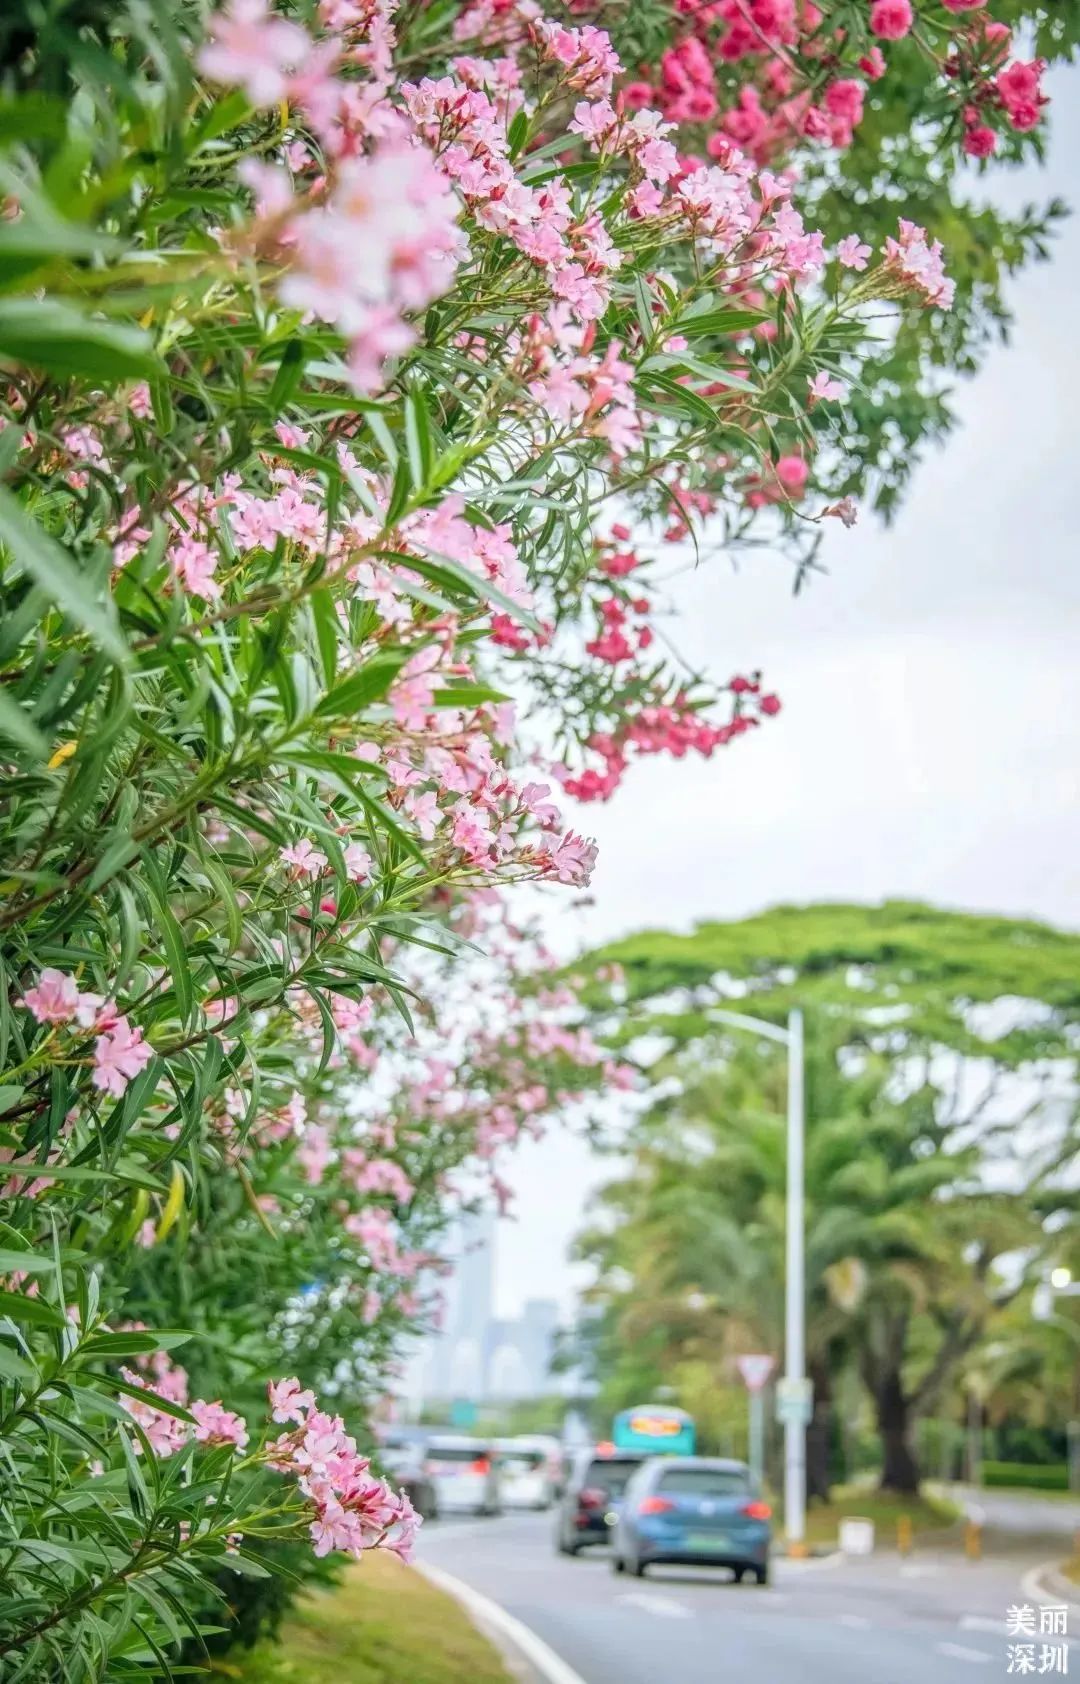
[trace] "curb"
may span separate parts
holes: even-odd
[[[585,1680],[536,1633],[498,1604],[460,1579],[427,1563],[414,1561],[413,1566],[436,1587],[452,1597],[495,1644],[517,1678],[535,1684],[587,1684]]]
[[[1065,1603],[1080,1611],[1080,1587],[1061,1572],[1059,1561],[1051,1560],[1033,1567],[1021,1578],[1021,1587],[1024,1595],[1036,1602],[1048,1602]]]

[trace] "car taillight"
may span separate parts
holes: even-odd
[[[644,1499],[638,1506],[638,1513],[644,1515],[665,1513],[673,1511],[676,1506],[674,1502],[661,1496],[654,1495]]]
[[[755,1500],[742,1505],[740,1512],[748,1518],[760,1521],[768,1520],[772,1513],[771,1506],[766,1502]]]
[[[480,1475],[485,1475],[490,1472],[491,1463],[489,1459],[485,1457],[478,1457],[470,1465],[470,1472]]]
[[[578,1508],[590,1510],[605,1507],[607,1500],[607,1494],[603,1489],[595,1488],[582,1488],[578,1494]]]

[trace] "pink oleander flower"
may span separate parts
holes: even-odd
[[[898,239],[888,237],[885,242],[885,268],[928,303],[943,309],[950,309],[955,292],[955,283],[945,276],[941,241],[930,242],[926,230],[902,217],[899,222]]]
[[[870,10],[870,27],[873,33],[883,40],[898,40],[903,38],[909,33],[915,17],[909,0],[873,0]]]
[[[574,832],[568,832],[552,851],[550,867],[546,874],[554,876],[559,882],[580,886],[587,886],[598,855],[598,847],[592,839],[587,840]]]
[[[361,844],[353,842],[344,849],[344,858],[347,874],[350,880],[357,883],[363,882],[370,878],[373,862],[370,854]]]
[[[123,1094],[129,1082],[141,1072],[154,1056],[153,1048],[144,1040],[142,1031],[139,1027],[132,1028],[126,1016],[120,1016],[112,1028],[97,1038],[94,1049],[93,1085],[117,1098]]]
[[[286,1378],[279,1381],[268,1382],[268,1397],[272,1412],[272,1419],[276,1422],[302,1422],[306,1413],[315,1408],[316,1401],[313,1391],[301,1389],[299,1382],[296,1378]]]
[[[53,967],[46,967],[42,972],[35,987],[28,989],[22,997],[21,1003],[28,1008],[39,1024],[64,1024],[76,1018],[81,996],[74,978]]]
[[[841,266],[863,272],[872,253],[872,248],[860,241],[858,234],[852,234],[843,238],[838,244],[836,250],[837,259]]]
[[[247,1445],[249,1436],[246,1425],[240,1416],[225,1409],[220,1401],[208,1402],[197,1399],[190,1404],[190,1412],[197,1422],[194,1434],[196,1441],[216,1445],[230,1444],[241,1450]]]
[[[177,579],[188,593],[210,601],[221,596],[221,587],[213,576],[218,562],[218,554],[205,543],[187,532],[180,532],[173,541],[167,553],[167,558]]]
[[[808,382],[810,408],[817,402],[842,399],[846,394],[847,389],[844,383],[831,378],[825,371],[820,371]]]
[[[198,67],[204,75],[222,84],[242,86],[253,106],[266,106],[278,103],[287,94],[289,75],[299,69],[312,50],[312,42],[301,25],[270,15],[265,0],[231,0],[230,6],[210,18],[210,38],[199,54]]]
[[[833,505],[828,506],[822,511],[823,516],[837,518],[847,528],[851,528],[857,523],[858,513],[857,505],[849,495]]]
[[[318,877],[327,869],[328,861],[326,854],[317,848],[310,839],[303,838],[294,845],[281,849],[279,855],[280,861],[290,867],[290,875],[298,879]]]
[[[411,789],[405,797],[403,805],[405,811],[416,825],[423,840],[432,840],[443,816],[438,807],[436,794],[432,791],[416,792]]]

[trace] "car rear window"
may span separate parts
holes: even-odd
[[[640,1460],[606,1458],[592,1461],[587,1467],[583,1484],[587,1487],[599,1488],[607,1491],[609,1495],[617,1497],[622,1495],[632,1475],[640,1465]]]
[[[430,1446],[430,1458],[435,1463],[456,1463],[469,1464],[478,1459],[487,1457],[489,1453],[483,1446],[467,1447],[445,1447],[434,1444]]]
[[[668,1494],[707,1497],[728,1497],[748,1494],[751,1488],[748,1474],[739,1470],[672,1467],[665,1470],[658,1482],[658,1489]]]
[[[543,1452],[535,1450],[522,1450],[510,1449],[502,1453],[504,1461],[508,1467],[526,1468],[534,1470],[544,1466],[546,1458]]]

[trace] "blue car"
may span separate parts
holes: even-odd
[[[612,1562],[613,1571],[643,1576],[649,1564],[666,1563],[720,1566],[729,1569],[740,1583],[749,1572],[759,1584],[768,1583],[771,1509],[755,1489],[750,1470],[744,1463],[712,1457],[649,1458],[628,1483],[614,1530]]]

